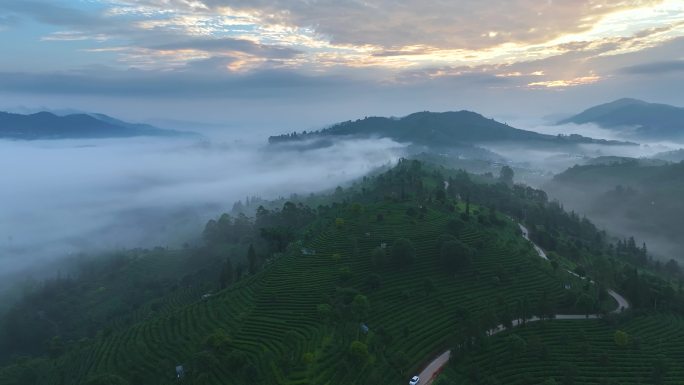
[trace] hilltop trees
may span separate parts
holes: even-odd
[[[231,261],[228,257],[225,262],[221,271],[219,279],[220,289],[223,289],[227,287],[232,284],[234,276],[233,266]]]
[[[370,356],[369,354],[367,345],[359,341],[353,341],[350,346],[349,352],[351,360],[357,365],[361,367],[365,365],[368,361]]]
[[[411,264],[415,257],[415,249],[411,241],[405,238],[401,238],[396,240],[393,244],[391,248],[391,260],[394,266],[401,269]]]
[[[514,182],[514,172],[512,168],[506,165],[501,168],[499,177],[499,181],[510,187],[513,186]]]
[[[630,337],[627,333],[621,330],[617,330],[614,335],[614,341],[617,346],[624,347],[628,345]]]
[[[445,270],[451,274],[454,274],[462,271],[471,265],[474,254],[474,250],[459,240],[454,238],[442,242],[440,250],[440,261]]]
[[[378,248],[373,249],[371,256],[371,265],[372,265],[374,269],[379,270],[383,268],[387,263],[387,256],[385,251],[386,250],[380,247],[376,247]]]
[[[366,318],[370,309],[370,304],[367,297],[363,295],[359,294],[354,297],[351,305],[351,309],[352,313],[357,321],[361,321]]]
[[[254,248],[253,244],[250,244],[247,254],[248,268],[248,270],[250,274],[255,274],[258,268],[258,258],[254,249]]]

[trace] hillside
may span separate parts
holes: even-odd
[[[684,245],[680,230],[684,224],[684,204],[681,199],[684,193],[684,163],[659,165],[657,161],[649,160],[626,159],[619,162],[599,163],[571,168],[556,176],[544,187],[550,194],[564,202],[565,206],[585,214],[591,219],[604,226],[610,226],[615,232],[624,236],[634,235],[648,243],[652,250],[664,255],[681,257],[680,249]]]
[[[684,376],[684,367],[681,360],[684,341],[681,330],[684,326],[684,320],[679,316],[660,314],[608,322],[597,320],[590,320],[582,322],[559,320],[543,324],[531,324],[526,327],[499,334],[492,338],[491,345],[486,349],[475,351],[461,351],[459,357],[453,360],[437,384],[444,385],[476,383],[527,384],[533,383],[556,384],[653,384],[676,383]],[[618,338],[621,332],[624,338]]]
[[[408,142],[433,148],[440,148],[496,142],[510,142],[532,144],[543,144],[547,146],[564,146],[589,143],[606,144],[618,144],[619,142],[597,140],[577,135],[563,136],[547,135],[515,128],[488,118],[474,112],[466,111],[440,113],[426,112],[415,113],[402,118],[368,117],[360,120],[343,122],[321,131],[296,133],[270,137],[269,142],[273,144],[306,140],[317,140],[348,136],[373,137],[386,137],[401,142]]]
[[[121,121],[102,114],[75,114],[60,116],[47,112],[41,112],[28,115],[0,112],[0,139],[27,140],[50,139],[115,138],[141,136],[169,136],[188,135],[188,133],[170,130],[166,130],[143,124],[133,124]]]
[[[339,188],[314,210],[302,202],[288,202],[279,210],[258,209],[254,218],[222,216],[207,223],[204,233],[206,245],[201,249],[172,254],[160,251],[147,267],[159,264],[160,258],[175,256],[166,276],[170,278],[190,268],[201,255],[214,270],[213,294],[201,297],[197,291],[157,292],[158,297],[139,304],[139,314],[96,331],[93,336],[48,337],[45,355],[11,359],[0,371],[0,384],[226,384],[392,384],[404,382],[438,352],[453,345],[460,333],[470,333],[479,341],[491,326],[532,315],[601,313],[616,306],[604,289],[609,285],[621,289],[638,310],[646,311],[667,281],[630,270],[628,262],[643,251],[632,247],[610,247],[605,233],[546,199],[544,191],[474,178],[463,172],[428,166],[416,161],[402,161],[397,167],[345,189]],[[83,300],[101,291],[105,276],[58,297],[78,308],[77,314],[93,313],[100,306]],[[541,260],[512,218],[523,221],[531,230],[531,238],[547,250],[551,263]],[[656,298],[662,311],[681,309],[681,297]],[[37,308],[23,301],[11,314],[35,316]],[[31,325],[14,324],[9,336],[30,335]],[[590,276],[599,283],[592,286],[564,269]],[[149,257],[140,254],[122,269],[140,264]],[[183,380],[176,380],[175,366],[183,365]],[[226,260],[221,268],[212,264],[216,257]],[[113,288],[108,297],[116,299],[121,293]],[[151,270],[149,277],[161,275]]]
[[[579,124],[594,123],[606,128],[618,131],[624,134],[638,138],[658,140],[665,139],[680,139],[684,137],[684,108],[677,107],[664,104],[648,103],[640,100],[625,98],[590,108],[576,115],[558,122],[558,124],[574,123]]]
[[[670,151],[662,152],[652,155],[650,158],[658,160],[662,160],[670,162],[678,163],[684,161],[684,149],[674,150]]]

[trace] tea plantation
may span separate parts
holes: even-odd
[[[684,376],[684,319],[670,314],[656,314],[613,322],[599,320],[556,320],[544,323],[535,323],[492,337],[490,345],[480,351],[470,353],[452,363],[437,383],[444,384],[462,384],[477,383],[510,384],[570,383],[577,384],[677,384]]]
[[[498,225],[467,224],[455,236],[478,251],[469,269],[454,275],[447,273],[440,266],[438,238],[450,232],[446,224],[464,208],[457,208],[455,213],[437,208],[425,209],[420,216],[407,216],[407,209],[418,209],[412,204],[380,203],[364,207],[356,213],[349,211],[306,244],[303,253],[295,248],[268,263],[262,272],[243,280],[214,296],[151,319],[142,319],[129,328],[113,331],[53,361],[47,359],[43,364],[44,378],[28,378],[35,383],[56,384],[80,383],[99,374],[117,375],[131,383],[158,384],[176,383],[174,367],[182,364],[187,371],[185,381],[191,383],[226,384],[262,383],[267,384],[306,384],[399,383],[428,357],[447,345],[449,336],[464,319],[464,313],[481,313],[506,305],[513,307],[526,297],[534,302],[545,293],[555,306],[562,306],[564,293],[561,279],[540,261],[518,234],[516,225],[501,218]],[[409,267],[373,266],[370,259],[374,249],[385,246],[388,250],[399,237],[409,239],[415,247],[415,258]],[[361,363],[349,358],[350,343],[358,339],[368,348],[368,357]],[[361,293],[370,303],[366,310],[352,315],[352,300]],[[331,316],[324,311],[328,307],[351,313]],[[23,370],[19,364],[4,370],[14,375]],[[180,293],[169,298],[170,302],[188,300]],[[358,331],[361,321],[369,327],[368,335]]]

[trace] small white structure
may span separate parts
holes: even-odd
[[[316,250],[312,249],[305,248],[301,248],[301,251],[302,255],[316,255]]]

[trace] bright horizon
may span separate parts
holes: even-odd
[[[329,123],[371,115],[402,115],[421,110],[437,111],[470,109],[501,120],[572,112],[625,96],[684,106],[680,90],[684,83],[684,2],[674,0],[656,1],[643,0],[613,1],[584,0],[536,2],[527,0],[432,3],[410,0],[398,4],[382,0],[337,2],[206,0],[102,0],[74,1],[6,0],[0,3],[0,46],[6,59],[0,63],[0,109],[70,109],[105,113],[136,121],[181,121],[268,128],[284,131],[316,128]]]

